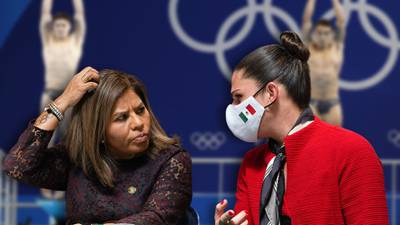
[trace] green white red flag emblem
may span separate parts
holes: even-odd
[[[246,106],[244,111],[243,111],[239,113],[239,117],[241,118],[244,123],[246,123],[248,120],[249,116],[253,115],[257,112],[256,111],[253,106],[249,104],[249,105]]]

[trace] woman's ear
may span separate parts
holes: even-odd
[[[276,100],[279,94],[279,89],[278,85],[274,82],[270,82],[266,84],[264,96],[267,98],[265,99],[266,105],[268,105],[270,104]]]

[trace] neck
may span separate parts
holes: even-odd
[[[136,157],[136,154],[135,153],[129,154],[123,154],[117,153],[119,152],[115,150],[109,146],[106,146],[106,148],[109,152],[110,155],[113,159],[118,161],[123,160],[128,160],[132,159]]]
[[[282,144],[284,140],[284,139],[288,134],[295,124],[301,113],[301,110],[297,107],[295,106],[293,107],[280,110],[280,112],[277,112],[275,118],[271,122],[270,129],[271,131],[268,136],[276,141],[280,144]]]

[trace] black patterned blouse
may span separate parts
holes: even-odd
[[[191,203],[192,193],[191,162],[190,155],[183,149],[173,146],[160,152],[155,158],[145,154],[132,159],[118,162],[118,172],[115,176],[115,186],[113,190],[103,188],[94,176],[86,177],[81,169],[72,165],[62,144],[49,148],[47,146],[52,136],[52,132],[33,127],[33,120],[20,137],[18,141],[5,158],[3,170],[10,176],[26,183],[43,188],[66,191],[67,219],[67,224],[81,223],[85,224],[111,222],[116,223],[126,223],[138,225],[177,225]]]

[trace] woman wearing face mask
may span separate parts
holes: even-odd
[[[17,142],[5,158],[3,170],[10,176],[27,183],[44,188],[66,191],[67,224],[125,224],[150,225],[178,225],[190,203],[192,194],[191,161],[189,154],[181,147],[177,139],[168,137],[161,127],[151,109],[144,86],[141,82],[131,75],[113,70],[103,70],[98,72],[89,66],[73,77],[62,94],[51,103],[38,118],[30,123]],[[65,140],[53,147],[47,147],[52,135],[67,108],[72,108],[71,122]]]
[[[308,64],[309,52],[297,35],[292,32],[283,32],[280,37],[281,43],[260,47],[244,57],[236,67],[232,75],[231,92],[234,102],[226,108],[226,118],[228,126],[234,135],[245,142],[255,142],[260,139],[269,139],[268,144],[263,144],[249,151],[244,158],[238,176],[235,209],[226,211],[227,201],[223,200],[215,206],[215,225],[230,224],[250,225],[285,224],[388,224],[388,215],[385,196],[382,165],[373,148],[363,137],[351,131],[330,125],[315,117],[309,107],[310,99],[310,80]]]

